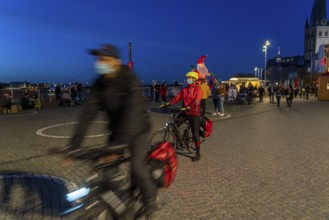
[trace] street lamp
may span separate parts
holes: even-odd
[[[257,77],[258,69],[258,67],[256,67],[254,68],[255,74],[255,79]]]
[[[267,40],[265,43],[265,45],[263,45],[263,52],[265,53],[265,57],[264,72],[264,80],[266,80],[266,68],[267,54],[267,48],[270,44],[271,43]]]

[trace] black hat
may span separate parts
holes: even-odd
[[[105,56],[114,57],[118,59],[120,58],[120,54],[118,48],[111,44],[104,44],[101,48],[97,49],[92,49],[88,51],[91,55],[98,56]]]

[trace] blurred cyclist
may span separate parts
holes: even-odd
[[[78,126],[72,139],[70,150],[80,149],[81,145],[88,128],[101,110],[105,110],[110,122],[109,127],[111,134],[108,147],[127,144],[131,155],[131,162],[132,180],[139,188],[143,197],[143,208],[139,215],[144,215],[147,219],[152,215],[156,207],[156,202],[157,188],[149,173],[145,164],[145,148],[150,130],[150,122],[148,114],[144,108],[144,102],[137,77],[127,66],[123,65],[119,57],[119,52],[117,48],[110,44],[108,44],[99,49],[89,50],[90,54],[96,56],[95,69],[100,75],[90,93],[90,97],[83,107]]]

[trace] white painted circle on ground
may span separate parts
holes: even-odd
[[[231,117],[231,115],[229,114],[224,114],[224,116],[218,118],[221,119],[225,119]]]
[[[61,138],[63,139],[72,138],[72,136],[67,136],[49,135],[44,133],[45,130],[56,127],[68,125],[78,124],[78,122],[71,122],[69,123],[65,123],[52,125],[38,130],[36,132],[37,135],[45,137],[56,138]],[[110,132],[108,133],[101,134],[95,135],[93,135],[83,136],[87,138],[92,138],[105,136],[110,134]],[[107,123],[109,122],[101,121],[96,121],[93,123]]]
[[[26,116],[33,115],[37,113],[37,111],[28,111],[30,112],[15,113],[10,113],[2,115],[0,115],[0,118],[6,118],[17,117],[21,117]]]
[[[230,118],[232,116],[229,114],[224,114],[224,116],[219,116],[215,117],[217,116],[214,117],[210,117],[210,119],[218,120],[219,118],[219,120],[224,119]]]

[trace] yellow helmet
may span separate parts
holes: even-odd
[[[192,71],[190,73],[189,71],[186,75],[186,77],[191,77],[197,80],[198,80],[198,74],[196,72]]]

